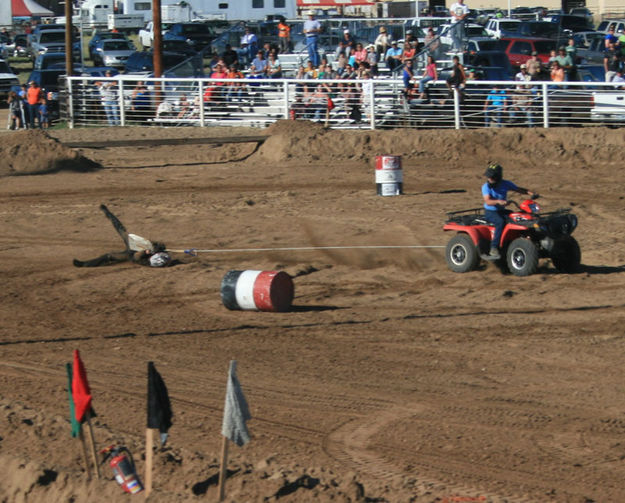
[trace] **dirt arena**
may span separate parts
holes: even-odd
[[[622,502],[625,474],[625,395],[623,353],[625,346],[625,276],[623,161],[625,154],[622,130],[598,129],[339,132],[306,122],[281,121],[267,130],[122,128],[3,133],[0,137],[2,322],[0,337],[0,501],[119,502],[125,497],[106,466],[103,480],[86,482],[80,442],[70,436],[65,364],[79,348],[92,386],[96,445],[126,445],[144,472],[147,362],[154,361],[169,389],[174,415],[169,442],[155,453],[153,502],[216,501],[226,375],[230,359],[238,360],[238,375],[252,412],[250,444],[230,448],[227,502],[545,502]],[[571,206],[581,222],[575,233],[582,250],[582,273],[559,275],[548,261],[541,262],[538,274],[523,279],[505,274],[491,264],[465,275],[449,272],[441,247],[451,237],[442,231],[446,212],[480,206],[484,169],[489,160],[503,164],[506,178],[541,193],[544,210]],[[235,269],[283,270],[292,275],[295,286],[294,306],[288,314],[228,310],[221,303],[220,284],[227,271]],[[117,215],[131,232],[164,242],[172,249],[220,250],[193,257],[177,252],[175,266],[158,270],[129,264],[89,269],[72,267],[72,258],[87,259],[124,246],[98,207],[103,202]],[[270,135],[262,145],[252,143],[71,149],[63,144],[88,141],[257,135]],[[375,194],[374,157],[381,154],[402,155],[405,195],[385,198]],[[247,251],[260,248],[420,245],[421,249]]]

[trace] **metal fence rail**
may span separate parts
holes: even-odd
[[[427,100],[417,99],[418,93],[406,93],[402,81],[389,79],[361,80],[196,79],[144,78],[121,75],[111,78],[68,77],[61,105],[62,114],[71,127],[118,125],[205,126],[242,126],[265,127],[279,119],[303,119],[321,122],[333,128],[371,129],[392,128],[472,128],[514,126],[539,127],[600,125],[625,125],[625,91],[622,84],[598,82],[549,82],[469,81],[464,89],[448,89],[443,81],[430,83],[426,90]]]

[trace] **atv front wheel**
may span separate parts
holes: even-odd
[[[557,270],[563,273],[574,273],[578,271],[581,263],[581,251],[578,243],[571,235],[557,241],[551,255],[551,259]]]
[[[449,267],[452,271],[460,273],[468,272],[475,269],[479,262],[479,255],[475,245],[470,237],[465,234],[456,234],[448,243],[446,247],[446,260]]]
[[[520,276],[528,276],[536,272],[538,264],[538,250],[535,244],[527,238],[517,238],[510,243],[507,250],[507,262],[509,270],[513,275]]]

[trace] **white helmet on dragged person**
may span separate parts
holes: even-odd
[[[171,256],[166,252],[161,251],[151,255],[149,259],[149,263],[151,267],[164,267],[168,266],[171,262]]]

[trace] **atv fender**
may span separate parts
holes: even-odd
[[[444,226],[444,231],[453,231],[466,234],[470,237],[476,247],[480,247],[479,246],[480,241],[486,240],[490,243],[491,237],[491,232],[489,227],[485,225],[470,226],[451,223],[449,223]]]

